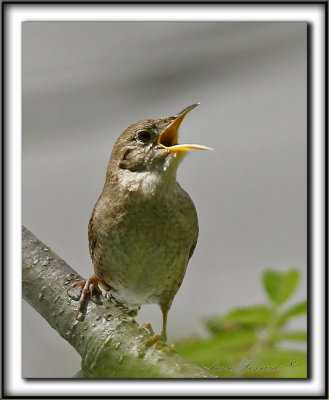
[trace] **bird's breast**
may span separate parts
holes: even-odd
[[[115,289],[120,300],[138,305],[146,303],[157,303],[165,296],[173,298],[183,279],[188,261],[191,248],[198,235],[198,226],[197,217],[194,205],[189,196],[176,184],[174,188],[168,187],[161,190],[149,189],[150,182],[144,182],[144,190],[129,190],[122,194],[122,201],[113,208],[112,212],[108,210],[107,215],[102,222],[103,227],[99,232],[97,239],[98,243],[97,252],[94,262],[95,272]],[[95,212],[96,218],[102,213]],[[103,207],[100,202],[99,207]]]

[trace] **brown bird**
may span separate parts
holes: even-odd
[[[95,205],[90,219],[88,233],[90,254],[93,262],[95,274],[85,281],[77,283],[71,287],[83,286],[78,313],[81,312],[87,293],[94,288],[100,292],[98,285],[111,292],[112,296],[131,310],[138,310],[142,304],[160,304],[163,316],[163,326],[161,335],[155,335],[153,339],[166,341],[167,315],[173,300],[183,280],[188,262],[196,246],[198,235],[198,221],[195,206],[188,194],[183,190],[176,180],[177,168],[187,151],[191,149],[212,150],[208,147],[195,144],[178,144],[178,129],[185,115],[199,104],[193,104],[174,116],[164,118],[143,120],[130,126],[123,132],[114,145],[107,171],[103,190]]]

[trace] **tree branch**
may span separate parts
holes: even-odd
[[[145,347],[144,343],[151,335],[144,329],[139,329],[136,321],[130,316],[124,313],[123,309],[114,305],[102,295],[100,304],[89,301],[83,320],[76,320],[78,302],[70,298],[66,292],[68,287],[83,279],[60,258],[39,240],[27,229],[23,226],[22,233],[23,297],[34,309],[40,313],[57,332],[75,348],[82,358],[82,371],[77,376],[85,378],[214,378],[206,371],[182,358],[169,346],[161,344],[150,347]]]

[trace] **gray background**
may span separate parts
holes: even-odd
[[[213,152],[191,151],[179,168],[178,180],[194,200],[199,215],[200,233],[199,241],[182,286],[175,299],[169,315],[169,341],[195,334],[207,335],[201,324],[205,317],[225,312],[233,307],[260,303],[267,300],[261,285],[261,273],[268,267],[283,271],[297,267],[302,273],[301,284],[292,301],[306,299],[306,23],[236,23],[232,22],[146,23],[105,22],[101,23],[42,23],[24,22],[23,27],[23,223],[83,276],[89,276],[93,271],[88,252],[87,227],[92,208],[102,188],[109,156],[115,139],[128,125],[142,119],[172,115],[194,102],[201,102],[201,106],[190,113],[182,125],[180,133],[181,142],[199,143],[215,148]],[[23,377],[72,377],[80,368],[80,357],[30,306],[23,302]],[[161,313],[158,306],[143,306],[137,319],[140,323],[150,321],[157,332],[161,327]],[[305,328],[305,318],[295,321],[293,328]]]

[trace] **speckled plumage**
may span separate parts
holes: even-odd
[[[113,295],[128,306],[132,308],[137,308],[141,305],[155,303],[169,307],[183,280],[188,261],[196,245],[198,233],[198,224],[196,211],[192,200],[171,175],[174,171],[168,170],[168,176],[152,172],[138,173],[138,176],[124,176],[131,173],[118,171],[118,178],[111,182],[111,178],[104,188],[103,192],[96,204],[89,225],[89,236],[90,250],[96,275],[113,288]]]
[[[163,313],[164,319],[162,338],[166,339],[166,315],[183,280],[188,262],[193,253],[198,237],[198,223],[196,209],[190,197],[180,186],[176,180],[177,167],[189,148],[206,149],[200,145],[177,145],[178,128],[186,113],[197,105],[193,105],[176,116],[165,118],[141,121],[128,127],[118,139],[114,146],[108,166],[103,190],[95,205],[90,219],[88,232],[90,253],[93,263],[96,277],[110,286],[112,295],[130,309],[137,309],[143,304],[159,304]]]

